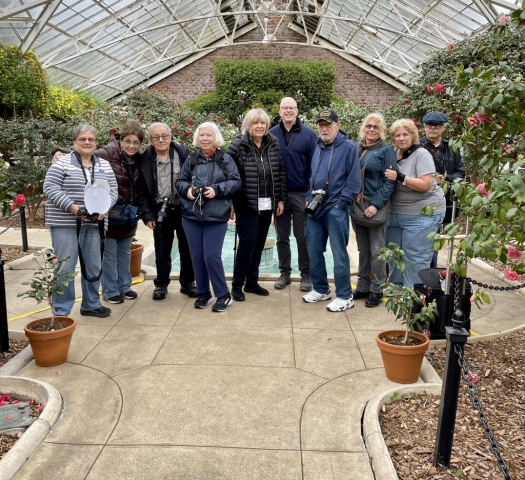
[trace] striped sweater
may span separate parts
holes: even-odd
[[[43,190],[47,198],[45,213],[45,222],[48,227],[76,227],[76,217],[68,211],[73,204],[84,205],[85,179],[80,166],[75,156],[70,153],[62,157],[48,169],[44,182]],[[116,203],[118,195],[118,187],[115,176],[109,162],[95,156],[95,170],[94,179],[107,180],[110,186],[110,194],[112,205]],[[84,222],[83,227],[97,228],[97,224]],[[90,181],[90,171],[86,171],[87,177]]]

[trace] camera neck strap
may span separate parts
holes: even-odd
[[[101,266],[100,271],[97,276],[89,277],[87,275],[85,264],[81,248],[80,241],[81,224],[82,224],[81,216],[76,216],[76,230],[78,249],[79,259],[81,270],[82,277],[87,281],[92,283],[97,281],[101,278],[103,258],[104,254],[105,240],[104,219],[98,221],[98,228],[100,240],[100,250]]]
[[[314,182],[321,165],[321,150],[320,148],[315,151],[318,152],[318,155],[316,167],[314,172],[311,176],[310,185],[312,191],[314,188]],[[327,171],[325,183],[325,190],[328,185],[329,179],[329,174],[333,153],[334,147],[334,143],[330,149],[330,154],[328,162],[328,166]]]
[[[85,184],[89,183],[88,182],[88,179],[85,170],[84,166],[80,157],[77,152],[73,152],[73,154],[78,162],[82,172],[85,180]],[[95,158],[92,154],[91,159],[90,180],[91,185],[95,184],[94,183],[95,177]]]

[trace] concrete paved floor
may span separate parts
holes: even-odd
[[[78,320],[67,363],[53,368],[39,368],[32,361],[19,375],[46,381],[62,392],[65,408],[59,422],[17,475],[16,479],[146,479],[267,480],[374,479],[361,433],[361,419],[369,398],[396,385],[386,379],[374,337],[376,331],[396,325],[384,307],[368,309],[358,300],[354,309],[339,314],[326,311],[326,304],[304,304],[297,282],[278,292],[270,281],[262,284],[271,291],[269,298],[247,294],[246,302],[235,302],[226,313],[193,309],[193,301],[178,293],[179,283],[174,279],[165,301],[152,301],[153,283],[149,279],[133,285],[140,298],[112,306],[112,316],[102,319],[80,316],[78,302],[70,315]],[[492,304],[472,311],[472,329],[479,336],[522,327],[525,299],[517,292],[490,292]],[[48,316],[30,301],[16,298],[22,282],[31,276],[31,264],[26,263],[5,272],[9,327],[19,332],[30,319]],[[505,285],[477,266],[471,266],[468,275],[486,283]],[[36,232],[29,243],[35,246],[49,245],[45,232],[38,239]],[[142,241],[147,242],[151,232],[141,229]],[[9,241],[2,235],[0,244]]]

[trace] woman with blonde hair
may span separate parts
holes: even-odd
[[[397,169],[395,152],[391,145],[385,143],[387,132],[387,127],[383,116],[378,113],[371,113],[363,120],[359,134],[358,150],[360,157],[360,164],[363,175],[363,195],[368,199],[370,204],[364,211],[365,217],[373,218],[381,208],[386,208],[395,189],[395,181],[386,179],[384,173],[389,168]],[[382,224],[375,228],[365,227],[352,219],[352,225],[355,232],[359,255],[358,280],[357,287],[353,294],[354,300],[366,297],[365,307],[376,307],[380,304],[382,297],[382,286],[386,281],[386,265],[378,259],[380,249],[385,246],[385,239],[388,219]]]
[[[239,170],[242,186],[241,191],[234,197],[231,218],[236,217],[236,226],[239,242],[235,259],[232,287],[232,298],[237,301],[245,301],[244,292],[268,297],[269,291],[258,284],[260,261],[273,214],[282,215],[287,192],[285,171],[278,140],[273,134],[269,133],[270,117],[264,109],[256,108],[250,110],[245,116],[241,126],[241,133],[230,145],[227,152],[234,160]]]
[[[395,242],[405,253],[406,268],[405,272],[410,286],[421,282],[418,272],[429,267],[433,254],[431,243],[427,238],[430,233],[435,232],[443,220],[445,213],[445,200],[443,191],[436,182],[434,177],[435,167],[433,159],[430,153],[419,145],[419,132],[411,119],[399,119],[392,124],[389,131],[391,139],[396,147],[396,155],[398,171],[393,168],[386,170],[385,177],[389,180],[397,182],[395,191],[391,198],[391,212],[386,234],[386,243]],[[389,265],[390,269],[389,281],[399,285],[404,284],[402,273],[393,265]],[[421,211],[426,207],[433,207],[433,213],[430,217]]]

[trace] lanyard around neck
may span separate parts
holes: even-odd
[[[95,184],[94,183],[95,177],[95,161],[94,156],[91,156],[91,163],[92,163],[90,171],[91,185]],[[89,183],[88,182],[88,179],[85,170],[84,166],[80,157],[74,152],[76,158],[80,166],[85,180],[85,184]]]

